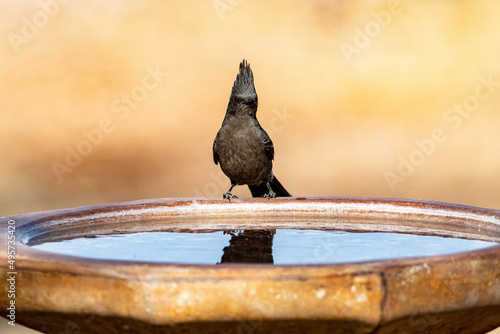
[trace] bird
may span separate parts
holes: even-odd
[[[223,194],[223,199],[230,199],[238,197],[231,192],[236,185],[248,185],[253,197],[265,197],[269,198],[282,197],[291,197],[290,193],[286,190],[273,174],[273,161],[275,152],[272,140],[259,123],[256,116],[258,105],[258,97],[255,89],[253,73],[248,62],[244,59],[239,65],[239,70],[232,88],[225,116],[213,143],[213,158],[215,165],[219,164],[224,174],[229,178],[231,185],[228,191]]]

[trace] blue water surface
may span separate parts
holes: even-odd
[[[441,255],[474,250],[496,245],[498,243],[452,238],[394,233],[357,233],[338,231],[300,230],[281,229],[276,231],[272,244],[272,256],[275,264],[311,264],[344,263],[399,258],[421,256]],[[154,232],[99,236],[92,238],[80,238],[56,242],[50,242],[34,246],[36,249],[69,255],[98,259],[197,264],[215,264],[220,262],[225,248],[229,245],[232,236],[222,231],[202,233]]]

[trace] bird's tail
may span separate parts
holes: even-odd
[[[276,193],[277,197],[292,197],[292,196],[283,186],[274,175],[273,179],[270,183],[271,189]],[[256,186],[254,185],[248,185],[249,188],[253,197],[263,197],[263,196],[268,194],[269,192],[266,183],[260,183],[262,184]]]

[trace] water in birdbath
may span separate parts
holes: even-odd
[[[194,264],[249,263],[273,263],[277,265],[346,263],[423,256],[442,255],[479,249],[499,244],[494,242],[397,233],[366,232],[362,233],[341,231],[279,229],[273,230],[216,231],[168,232],[150,232],[109,235],[99,235],[55,242],[48,242],[33,246],[37,249],[50,252],[96,259]]]

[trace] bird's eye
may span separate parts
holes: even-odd
[[[237,97],[233,97],[233,103],[237,103],[238,102],[238,98]]]

